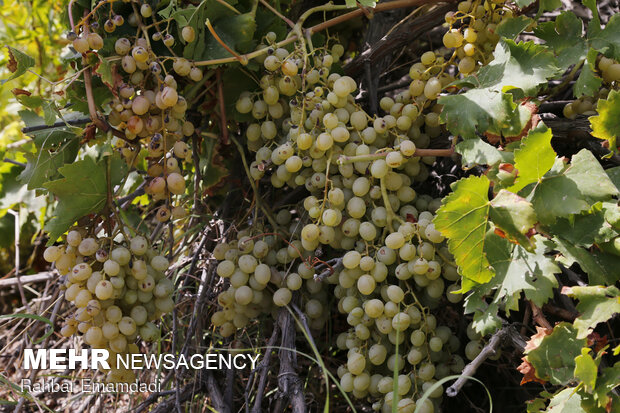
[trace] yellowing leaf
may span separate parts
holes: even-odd
[[[603,139],[609,141],[610,149],[615,152],[617,152],[617,136],[620,135],[620,91],[612,90],[609,94],[607,99],[601,99],[598,101],[597,108],[598,115],[589,117],[589,119],[592,130],[592,135],[600,139]]]
[[[485,237],[488,227],[489,210],[490,206],[488,196],[490,182],[486,176],[477,177],[472,176],[456,182],[452,187],[453,193],[445,197],[434,221],[435,227],[445,236],[449,239],[448,244],[463,277],[467,278],[478,283],[486,283],[492,278],[494,274],[484,253],[484,245]]]

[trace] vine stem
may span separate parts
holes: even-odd
[[[306,29],[306,33],[311,35],[353,18],[363,15],[364,13],[360,8],[350,12],[333,18],[329,20]],[[373,13],[392,10],[399,8],[418,6],[424,4],[440,3],[436,0],[395,0],[385,3],[380,3],[373,9]],[[194,62],[194,66],[201,66],[218,65],[237,62],[239,60],[235,57],[215,59]],[[256,57],[266,54],[269,48],[265,48],[239,56],[246,61],[248,61]],[[299,36],[295,34],[275,44],[274,47],[279,48],[299,40]],[[326,11],[340,10],[346,7],[331,4],[331,8],[324,10]]]
[[[337,161],[338,165],[342,165],[357,162],[365,162],[385,158],[387,154],[395,150],[387,150],[387,151],[364,155],[350,156],[341,155]],[[424,157],[428,156],[443,157],[448,157],[454,154],[454,148],[448,149],[417,149],[412,157]]]
[[[263,204],[258,192],[258,189],[254,180],[251,175],[242,145],[231,135],[230,138],[235,145],[236,145],[242,159],[242,161],[245,171],[253,190],[255,196],[256,202],[259,206],[265,215],[270,224],[274,229],[279,228],[274,218],[271,213]]]
[[[261,4],[262,4],[269,10],[277,16],[287,24],[290,28],[294,28],[295,24],[289,19],[285,16],[283,15],[266,1],[264,0],[259,0]]]

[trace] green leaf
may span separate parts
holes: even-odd
[[[550,402],[549,407],[546,411],[548,413],[577,413],[584,412],[581,406],[581,395],[577,393],[575,388],[570,387],[560,391],[555,395],[554,395]]]
[[[595,157],[588,150],[584,149],[573,156],[571,164],[563,171],[559,173],[552,171],[541,179],[534,189],[531,199],[540,222],[547,224],[555,223],[557,217],[567,217],[571,215],[580,213],[589,209],[591,204],[598,201],[605,201],[618,194],[618,190],[613,184]],[[561,161],[557,161],[553,168],[559,168]]]
[[[571,166],[565,171],[565,175],[575,183],[588,202],[604,201],[609,199],[613,196],[617,196],[619,192],[604,170],[599,162],[590,151],[583,149],[571,158]]]
[[[585,58],[587,50],[587,45],[585,40],[582,36],[583,32],[583,23],[573,12],[564,11],[552,22],[539,23],[534,32],[539,38],[543,39],[556,55],[558,63],[561,68],[565,69]]]
[[[27,165],[17,179],[22,183],[27,184],[27,188],[30,190],[42,188],[46,182],[58,175],[58,169],[64,165],[73,161],[78,153],[79,147],[79,143],[77,139],[73,139],[63,144],[57,150],[39,149],[36,154],[26,153]]]
[[[460,142],[456,146],[456,152],[462,156],[463,163],[469,167],[472,167],[476,165],[494,165],[502,160],[502,153],[495,147],[485,142],[481,139],[476,137],[471,139],[466,139]]]
[[[595,96],[601,87],[602,83],[602,79],[597,75],[595,70],[596,60],[598,53],[595,49],[590,49],[585,62],[582,68],[580,75],[574,85],[574,95],[578,98],[582,96]]]
[[[9,57],[9,63],[6,64],[8,69],[12,74],[8,78],[0,80],[0,85],[4,85],[5,83],[22,75],[31,67],[35,66],[35,60],[31,57],[16,49],[7,45]]]
[[[484,132],[488,130],[491,126],[508,124],[516,118],[516,105],[512,100],[512,96],[492,91],[488,89],[481,88],[479,89],[472,89],[464,93],[455,95],[442,96],[438,99],[438,103],[444,106],[440,116],[442,122],[446,123],[447,128],[454,134],[466,138],[477,138],[476,131]]]
[[[589,32],[588,40],[593,48],[602,53],[617,60],[620,60],[620,14],[615,14],[611,16],[604,29],[590,35]]]
[[[225,43],[234,50],[240,52],[246,52],[252,40],[256,26],[254,19],[251,13],[248,13],[219,20],[214,29],[223,41]],[[227,50],[226,50],[216,41],[214,37],[208,34],[208,39],[206,43],[206,55],[202,54],[205,59],[212,59],[232,56]]]
[[[555,223],[550,226],[551,232],[560,235],[569,242],[578,247],[590,247],[595,243],[607,242],[616,237],[618,233],[606,219],[608,209],[604,209],[602,204],[597,204],[589,211],[582,214],[570,217],[570,219],[560,218]],[[617,210],[617,205],[609,203],[610,208],[615,207]]]
[[[518,242],[523,247],[529,251],[532,247],[532,242],[524,235],[536,224],[537,220],[532,204],[523,198],[511,192],[502,189],[490,203],[491,207],[489,215],[495,226],[501,229],[506,235],[507,239]]]
[[[526,16],[521,15],[521,16],[507,18],[501,21],[497,26],[495,32],[498,35],[502,37],[514,40],[517,36],[531,24],[534,20]]]
[[[528,6],[533,3],[534,3],[535,0],[516,0],[515,3],[521,8],[527,7]]]
[[[538,378],[548,381],[556,385],[566,385],[572,381],[575,368],[575,357],[581,354],[581,348],[586,345],[586,338],[577,338],[577,330],[569,323],[563,322],[556,325],[551,334],[545,336],[537,347],[526,352],[528,361],[532,364],[535,369],[535,373]]]
[[[484,336],[488,334],[491,334],[501,328],[502,324],[502,319],[498,316],[499,308],[496,302],[487,303],[484,297],[487,294],[492,290],[485,285],[479,285],[464,299],[465,307],[465,313],[468,314],[473,313],[473,319],[472,324],[476,332]]]
[[[76,220],[88,214],[100,212],[105,205],[108,194],[108,167],[107,162],[111,162],[110,171],[114,171],[110,183],[111,187],[119,183],[126,170],[126,164],[119,158],[105,158],[96,163],[93,159],[87,156],[83,160],[58,168],[64,178],[45,183],[44,186],[58,198],[58,204],[54,212],[54,217],[46,223],[45,230],[49,232],[51,243],[55,242],[63,233],[73,225]]]
[[[562,4],[561,0],[540,0],[539,3],[539,10],[537,14],[537,19],[541,13],[545,11],[551,11],[561,7],[563,5]]]
[[[597,363],[594,360],[589,354],[591,350],[588,348],[582,348],[582,355],[575,357],[575,365],[574,376],[578,379],[582,381],[585,386],[586,391],[591,392],[595,388],[598,369]]]
[[[573,323],[578,332],[577,338],[586,338],[599,323],[607,321],[615,314],[620,312],[620,290],[613,286],[606,287],[600,286],[574,286],[572,287],[563,287],[562,293],[579,300],[577,307],[580,315]]]
[[[590,124],[592,129],[592,135],[600,139],[608,140],[611,151],[618,152],[616,140],[620,133],[620,91],[612,90],[606,99],[599,99],[597,105],[597,111],[598,115],[589,117]]]
[[[501,40],[495,49],[493,61],[481,68],[476,77],[471,76],[454,84],[476,87],[464,93],[456,95],[443,96],[437,101],[444,106],[440,117],[452,133],[467,138],[474,138],[477,132],[491,131],[496,134],[503,133],[509,136],[517,136],[531,118],[531,112],[525,108],[521,108],[513,102],[513,98],[520,98],[535,95],[540,86],[547,83],[547,78],[557,75],[561,72],[555,65],[555,58],[545,47],[529,42],[516,43],[511,40]]]
[[[530,130],[527,136],[522,140],[519,148],[515,150],[515,168],[519,171],[514,185],[507,189],[516,193],[529,184],[537,182],[550,170],[555,161],[556,154],[551,145],[552,131],[542,122],[534,129]]]
[[[497,45],[494,54],[494,60],[484,67],[486,70],[479,70],[478,77],[482,87],[501,92],[519,88],[523,92],[514,96],[518,98],[535,95],[539,86],[547,83],[548,79],[562,72],[556,67],[554,55],[544,46],[538,45],[533,42],[522,42],[516,43],[511,40],[502,40]]]
[[[534,248],[531,252],[519,245],[515,245],[494,234],[489,234],[487,238],[487,257],[496,274],[495,278],[489,283],[489,288],[498,289],[492,301],[504,305],[506,312],[518,310],[518,302],[521,292],[525,293],[525,297],[538,306],[544,305],[553,295],[553,290],[557,285],[557,280],[554,274],[561,272],[552,257],[545,255],[548,249],[545,239],[538,235],[533,238]]]
[[[447,238],[450,251],[455,256],[455,260],[461,271],[462,276],[478,283],[488,282],[494,276],[484,252],[485,235],[489,225],[488,221],[490,204],[488,198],[488,194],[490,183],[486,176],[472,176],[458,181],[451,186],[453,192],[442,200],[442,204],[434,220],[435,227]]]
[[[599,406],[606,407],[613,398],[613,402],[617,403],[619,402],[618,397],[612,393],[612,390],[617,387],[620,380],[620,362],[617,362],[612,366],[601,369],[601,373],[597,379],[597,384],[594,392]]]
[[[595,250],[586,250],[576,246],[561,237],[556,237],[554,240],[559,250],[564,257],[559,259],[567,266],[578,263],[582,270],[588,274],[588,279],[591,284],[612,284],[620,279],[620,274],[617,270],[620,266],[620,257]]]
[[[620,166],[617,167],[612,168],[605,170],[605,171],[612,182],[620,192]]]

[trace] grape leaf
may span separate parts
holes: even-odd
[[[478,285],[465,297],[464,304],[464,309],[466,314],[470,314],[473,313],[473,319],[472,324],[476,332],[485,335],[493,333],[502,326],[502,321],[498,314],[499,308],[497,303],[491,302],[489,305],[483,297],[488,294],[493,290],[485,284],[483,285]]]
[[[558,64],[561,68],[565,69],[585,58],[587,50],[587,45],[585,40],[582,36],[583,32],[583,23],[573,12],[565,11],[556,17],[555,21],[539,23],[534,32],[539,38],[543,39],[556,55]]]
[[[607,209],[604,209],[602,203],[597,203],[591,210],[579,215],[572,216],[570,219],[560,218],[555,223],[550,226],[552,233],[559,234],[565,239],[574,245],[580,247],[589,247],[596,243],[607,242],[619,235],[606,220]],[[618,208],[612,203],[613,207]]]
[[[596,74],[595,67],[598,52],[591,48],[587,55],[587,57],[580,74],[574,86],[574,95],[578,98],[582,96],[595,96],[598,92],[602,84],[602,79]]]
[[[494,52],[494,60],[487,65],[484,70],[479,71],[478,76],[481,86],[499,92],[504,92],[518,88],[523,93],[514,95],[519,98],[535,95],[539,86],[547,83],[547,79],[552,77],[562,72],[556,67],[554,55],[544,46],[538,45],[533,42],[515,42],[507,39],[499,42]]]
[[[611,168],[605,170],[605,171],[612,182],[620,192],[620,166],[617,167]]]
[[[592,129],[592,135],[600,139],[608,140],[611,151],[618,152],[616,140],[618,135],[620,135],[620,91],[612,90],[606,99],[598,99],[597,108],[598,115],[589,117],[590,124]]]
[[[592,202],[609,200],[612,196],[617,196],[619,192],[604,170],[599,162],[590,151],[583,149],[571,158],[571,166],[565,171],[565,175],[574,182],[575,182],[580,191],[588,201]]]
[[[547,224],[553,224],[557,217],[567,217],[589,209],[591,204],[598,201],[605,201],[618,194],[618,190],[611,181],[596,158],[588,150],[584,149],[573,156],[571,164],[562,172],[552,171],[544,176],[536,186],[531,196],[531,200],[540,222]],[[559,168],[559,160],[553,168]]]
[[[575,391],[575,388],[570,387],[556,393],[551,400],[548,409],[544,412],[551,413],[577,413],[584,412],[581,406],[581,395]]]
[[[521,15],[521,16],[507,18],[501,21],[497,26],[495,30],[496,34],[502,37],[514,40],[516,37],[518,35],[530,25],[534,20],[526,16]]]
[[[472,167],[476,165],[493,165],[501,161],[503,153],[493,146],[485,142],[479,138],[474,138],[470,139],[466,139],[460,142],[456,146],[456,152],[462,156],[463,163],[469,167]]]
[[[555,237],[554,240],[563,257],[558,259],[568,267],[574,263],[578,263],[582,270],[588,274],[588,279],[591,284],[612,284],[620,279],[620,272],[616,269],[620,268],[620,257],[595,250],[591,251],[578,247],[561,237]]]
[[[535,0],[516,0],[515,3],[521,8],[527,7],[528,6],[533,3],[534,3]]]
[[[620,60],[620,14],[615,14],[611,16],[604,29],[591,34],[589,32],[588,40],[593,48],[606,55],[612,57],[616,60]]]
[[[517,242],[527,250],[531,250],[533,246],[532,242],[525,234],[537,223],[537,218],[531,203],[519,196],[509,191],[502,189],[491,202],[490,217],[494,224],[503,231],[507,239]]]
[[[8,78],[0,80],[0,85],[4,85],[5,83],[22,75],[31,67],[35,66],[35,60],[31,57],[20,51],[12,47],[7,46],[8,50],[9,58],[7,65],[8,70],[12,73]]]
[[[542,122],[534,129],[530,130],[527,136],[522,140],[519,148],[515,150],[515,168],[519,171],[514,185],[507,189],[516,193],[529,184],[537,182],[550,170],[555,161],[556,154],[551,145],[552,131]]]
[[[577,309],[581,315],[572,323],[578,332],[576,338],[586,338],[598,324],[607,321],[615,314],[620,312],[620,290],[613,286],[606,287],[600,286],[574,286],[572,287],[563,287],[562,293],[578,300]]]
[[[595,388],[598,369],[598,366],[590,354],[591,349],[587,348],[582,348],[582,354],[575,358],[575,365],[574,376],[583,382],[586,391],[591,392]]]
[[[559,273],[560,269],[554,262],[553,258],[545,255],[548,249],[545,239],[541,236],[537,235],[533,237],[534,249],[531,253],[520,245],[515,245],[496,235],[489,235],[487,241],[487,257],[496,274],[489,284],[497,291],[493,300],[499,304],[504,304],[506,312],[518,310],[518,302],[521,292],[536,305],[541,306],[547,302],[549,298],[553,297],[553,290],[557,285],[557,280],[554,274]]]
[[[444,105],[440,117],[452,133],[467,138],[476,137],[476,131],[483,132],[490,130],[497,134],[505,131],[511,137],[521,131],[532,116],[524,117],[524,112],[513,101],[513,97],[518,98],[534,95],[541,84],[546,84],[547,78],[557,75],[559,71],[554,62],[555,58],[545,47],[529,42],[516,43],[508,39],[499,41],[494,53],[494,60],[480,69],[476,77],[471,76],[454,83],[454,85],[474,87],[464,93],[440,97],[438,103]]]
[[[29,190],[42,188],[46,182],[57,176],[59,168],[75,159],[79,149],[79,143],[77,139],[73,139],[61,145],[57,150],[40,149],[35,153],[26,153],[25,156],[27,160],[26,166],[17,179],[26,185]]]
[[[45,183],[43,186],[55,195],[59,201],[54,213],[54,217],[45,224],[45,230],[49,232],[50,238],[50,243],[54,243],[62,234],[73,225],[76,220],[83,216],[101,211],[105,205],[108,193],[107,170],[107,162],[112,162],[110,169],[111,186],[119,184],[127,168],[126,163],[118,157],[110,158],[105,158],[96,163],[93,159],[87,156],[82,160],[63,166],[58,169],[64,178]]]
[[[248,51],[251,44],[256,26],[254,19],[251,13],[238,15],[219,19],[213,26],[214,30],[225,44],[232,49],[238,52],[244,52]],[[230,57],[231,53],[226,50],[210,33],[207,33],[207,38],[204,49],[196,48],[196,53],[200,55],[200,59],[213,59]]]
[[[484,88],[472,89],[464,93],[439,97],[438,103],[444,106],[440,116],[441,120],[446,123],[447,128],[454,134],[467,138],[476,138],[476,130],[483,132],[487,130],[493,125],[505,125],[519,120],[516,114],[516,106],[510,95],[498,93]]]
[[[442,204],[434,220],[435,227],[448,239],[448,245],[461,271],[462,276],[478,283],[488,282],[494,276],[484,252],[485,235],[489,226],[488,219],[490,206],[488,196],[490,182],[486,176],[470,176],[454,183],[451,187],[453,192],[442,200]]]
[[[620,382],[620,362],[617,362],[612,366],[601,369],[601,372],[597,379],[597,385],[594,391],[599,406],[606,407],[613,398],[615,403],[620,402],[617,395],[616,395],[611,391],[617,387]]]
[[[575,357],[581,354],[581,348],[586,345],[586,338],[577,338],[577,330],[569,323],[563,322],[556,325],[551,333],[543,338],[538,347],[526,352],[528,361],[533,365],[536,370],[536,376],[541,379],[548,381],[556,385],[565,385],[572,381],[575,367]]]

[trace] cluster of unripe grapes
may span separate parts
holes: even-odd
[[[465,76],[471,73],[480,65],[488,63],[492,56],[495,47],[500,38],[496,33],[497,26],[504,20],[513,16],[512,10],[504,7],[505,0],[486,0],[481,2],[468,0],[459,2],[457,12],[448,12],[445,17],[445,21],[449,26],[449,30],[443,35],[443,43],[446,48],[455,50],[453,58],[458,59],[458,64],[451,59],[451,63],[457,65],[458,71]]]
[[[320,50],[305,61],[299,50],[290,53],[282,48],[269,51],[264,61],[265,73],[260,82],[261,92],[243,92],[236,104],[237,111],[251,114],[255,120],[246,130],[248,148],[257,154],[250,166],[251,179],[259,180],[269,173],[271,184],[276,188],[304,186],[309,193],[295,210],[298,215],[293,226],[288,228],[296,248],[281,246],[275,250],[267,250],[267,238],[276,243],[272,235],[246,246],[249,235],[245,233],[231,246],[219,246],[214,253],[220,262],[216,272],[232,285],[218,299],[222,309],[214,314],[213,321],[225,336],[246,325],[249,314],[239,315],[240,311],[266,311],[295,302],[293,291],[299,288],[310,320],[328,304],[313,296],[312,285],[333,284],[339,311],[345,314],[349,329],[338,336],[337,347],[347,352],[347,362],[337,370],[342,388],[358,398],[371,398],[375,410],[390,411],[394,400],[392,376],[395,368],[399,371],[398,412],[413,412],[422,394],[439,379],[462,370],[465,361],[457,354],[461,344],[448,326],[439,324],[432,312],[443,302],[459,303],[459,275],[441,235],[431,223],[441,200],[425,195],[418,195],[411,185],[424,181],[435,157],[416,157],[416,149],[428,147],[431,138],[442,134],[438,116],[441,108],[431,102],[438,97],[444,84],[452,80],[441,72],[442,58],[425,54],[422,62],[411,69],[415,84],[406,91],[379,101],[385,116],[371,117],[355,102],[352,94],[358,87],[353,79],[330,72],[331,64],[339,59],[340,46]],[[328,277],[318,282],[307,258],[317,256],[320,249],[322,258],[340,257],[340,263]],[[421,411],[432,412],[438,406],[443,390],[440,386],[424,404]],[[466,346],[466,356],[473,358],[480,348],[479,337],[472,337],[472,343]],[[270,257],[255,253],[255,247],[262,244]],[[301,289],[303,279],[309,288]]]
[[[329,314],[326,310],[327,294],[323,283],[315,279],[315,269],[305,260],[310,256],[310,252],[304,250],[298,239],[288,244],[273,235],[258,234],[252,237],[247,229],[237,233],[237,239],[217,245],[213,252],[215,258],[219,260],[216,272],[225,282],[225,287],[216,298],[221,309],[213,314],[211,320],[221,336],[228,337],[245,326],[260,315],[271,314],[275,317],[277,309],[290,304],[294,293],[299,295],[305,312],[309,319],[309,327],[318,330],[323,327]],[[278,224],[293,230],[299,227],[299,218],[294,218],[288,210],[282,210],[277,215]]]
[[[610,58],[600,55],[597,60],[596,66],[598,74],[602,78],[603,82],[602,86],[594,96],[583,96],[576,100],[565,105],[563,109],[563,114],[566,118],[573,119],[580,115],[595,115],[597,103],[598,99],[606,99],[611,90],[618,90],[620,87],[620,63]]]
[[[66,338],[80,333],[85,343],[91,347],[108,349],[112,355],[110,362],[117,360],[115,354],[137,353],[137,343],[138,338],[151,342],[159,337],[159,329],[154,323],[164,314],[171,312],[174,307],[173,295],[174,283],[164,275],[169,265],[168,260],[151,248],[144,237],[136,236],[122,243],[89,235],[82,227],[68,231],[64,245],[50,246],[44,252],[44,260],[54,264],[59,273],[64,276],[64,298],[74,306],[75,311],[71,318],[65,319],[60,333]],[[131,382],[135,380],[132,370],[121,369],[113,365],[105,378],[110,382]]]
[[[171,218],[183,218],[186,214],[185,209],[172,197],[184,194],[186,187],[183,171],[183,162],[191,161],[192,153],[186,142],[196,132],[193,123],[185,119],[188,103],[178,92],[178,83],[185,78],[192,83],[203,78],[202,70],[190,63],[187,59],[159,56],[154,53],[151,42],[160,41],[171,47],[175,40],[172,35],[154,31],[150,38],[138,35],[134,38],[118,37],[114,43],[114,54],[104,58],[111,58],[124,81],[116,85],[114,92],[115,98],[109,103],[110,111],[107,117],[109,124],[123,134],[124,138],[114,137],[113,144],[131,167],[139,167],[143,158],[147,160],[147,182],[145,188],[147,194],[151,195],[154,201],[164,201],[155,212],[155,218],[160,222],[165,222]],[[91,24],[80,36],[70,33],[75,51],[82,53],[103,48],[103,39],[95,32],[87,32],[94,28]],[[136,27],[141,21],[146,25],[146,19],[155,19],[150,4],[143,3],[138,14],[132,13],[127,22]],[[114,32],[114,28],[125,23],[121,15],[115,15],[105,22],[104,29],[109,33]],[[182,32],[183,41],[188,42],[196,40],[193,27],[183,27]]]

